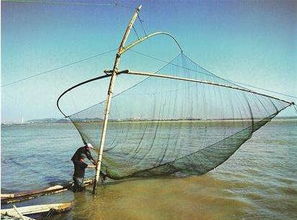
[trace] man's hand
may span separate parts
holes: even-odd
[[[100,176],[101,176],[103,181],[105,181],[107,176],[108,175],[105,175],[101,170],[100,172]]]
[[[94,165],[89,164],[87,167],[88,168],[96,168],[96,166]]]

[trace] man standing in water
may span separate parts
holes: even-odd
[[[73,192],[82,191],[84,190],[84,181],[85,169],[88,168],[96,168],[95,163],[96,165],[96,161],[93,158],[91,154],[90,149],[93,149],[93,146],[89,143],[84,146],[79,148],[75,153],[71,159],[73,162],[74,166],[74,170],[73,179],[74,183]],[[94,164],[92,165],[88,165],[88,164],[84,162],[85,157],[86,157]]]

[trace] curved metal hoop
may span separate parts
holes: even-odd
[[[75,85],[69,88],[62,93],[58,98],[56,104],[59,111],[66,117],[68,117],[61,109],[59,103],[61,98],[67,93],[73,89],[82,85],[93,81],[102,79],[108,77],[112,76],[110,75],[105,75],[97,77],[96,77],[82,82]]]
[[[123,48],[119,53],[120,55],[124,53],[133,47],[150,38],[159,35],[164,35],[168,36],[173,39],[176,44],[182,53],[183,51],[180,45],[173,35],[169,34],[171,33],[163,32],[154,32],[143,37]],[[81,82],[69,88],[62,93],[58,98],[56,103],[58,110],[65,116],[63,117],[68,117],[61,109],[59,103],[61,98],[67,93],[73,89],[82,85],[90,82],[108,77],[112,76],[110,75],[105,75],[97,77]]]

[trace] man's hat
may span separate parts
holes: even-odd
[[[90,149],[94,149],[95,148],[91,145],[93,144],[88,143],[87,142],[86,147],[92,148]]]

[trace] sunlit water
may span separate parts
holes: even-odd
[[[297,120],[276,121],[268,124],[258,131],[226,162],[206,175],[183,178],[166,178],[136,179],[106,184],[99,187],[95,196],[91,195],[91,188],[86,192],[73,194],[72,192],[68,192],[51,196],[46,196],[18,204],[17,206],[72,201],[74,206],[71,212],[49,219],[297,219]],[[1,192],[9,192],[43,188],[52,185],[70,180],[72,176],[73,168],[70,159],[72,155],[81,142],[77,133],[70,124],[26,124],[22,125],[2,125]],[[87,176],[93,176],[93,171],[88,171]]]

